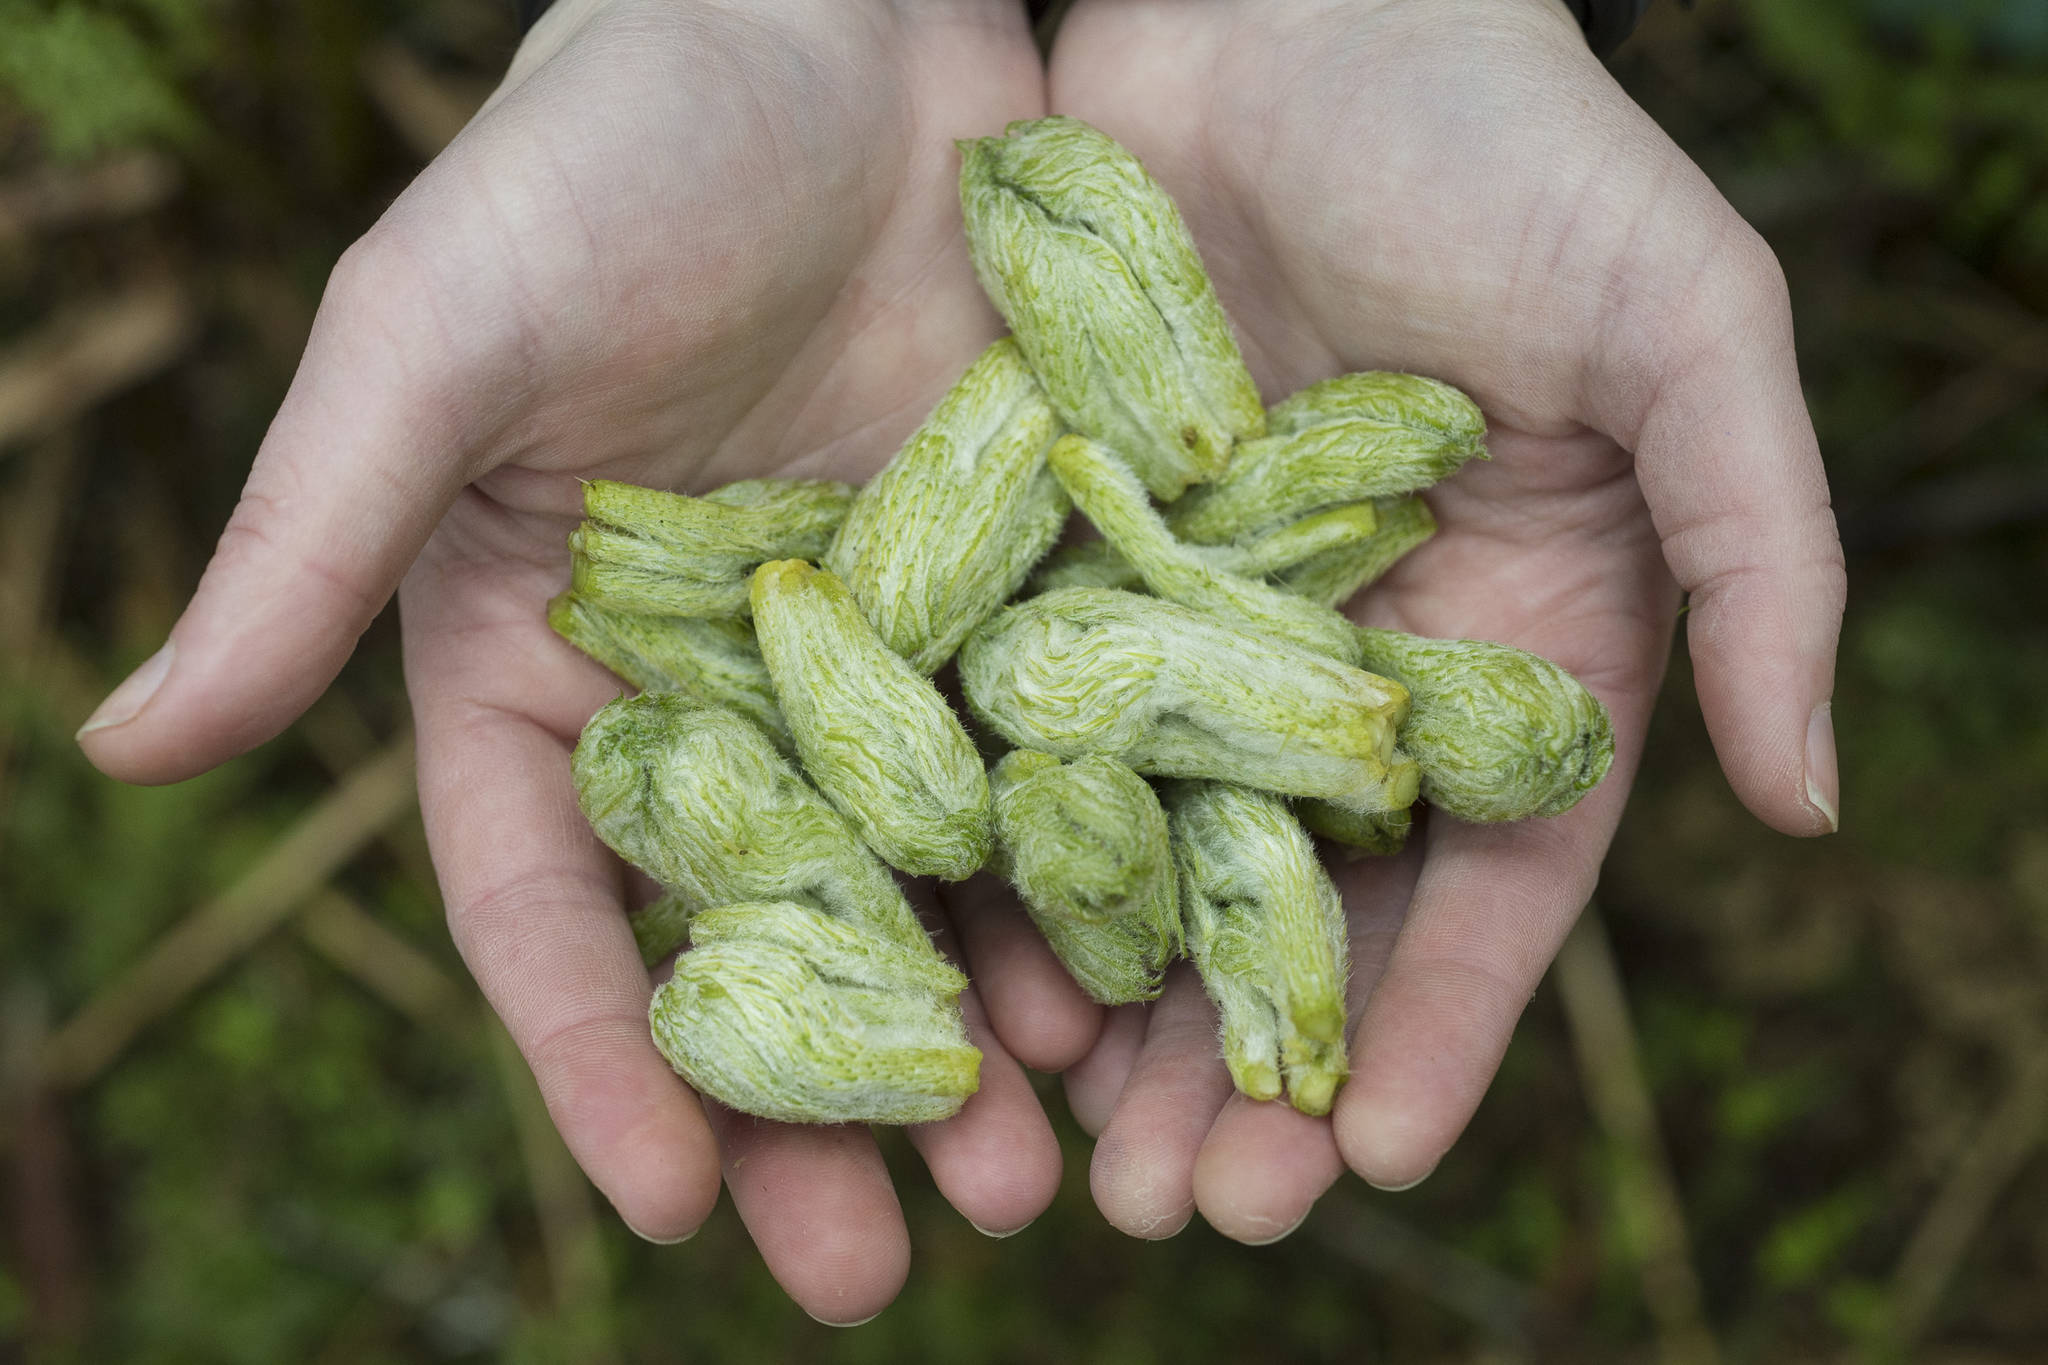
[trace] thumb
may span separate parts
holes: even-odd
[[[1835,656],[1846,592],[1845,566],[1821,457],[1799,384],[1788,296],[1776,259],[1756,234],[1726,209],[1729,226],[1693,298],[1704,317],[1690,337],[1665,340],[1635,444],[1637,472],[1671,570],[1689,594],[1688,637],[1699,699],[1721,765],[1738,796],[1759,818],[1787,834],[1824,834],[1838,827],[1840,802],[1831,706]]]
[[[190,777],[274,737],[314,701],[336,675],[469,475],[462,458],[465,403],[456,400],[458,365],[436,358],[454,355],[434,306],[434,293],[415,260],[374,231],[343,255],[328,283],[301,364],[193,598],[162,648],[106,698],[77,735],[88,758],[105,773],[130,782],[163,783]]]

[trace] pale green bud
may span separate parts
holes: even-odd
[[[652,968],[679,949],[688,940],[689,926],[696,910],[686,898],[673,891],[666,891],[657,900],[628,918],[643,964]]]
[[[1076,981],[1097,1001],[1115,1005],[1154,998],[1159,992],[1164,968],[1181,950],[1181,927],[1166,817],[1151,787],[1130,768],[1105,758],[1083,758],[1068,764],[1049,754],[1017,749],[1005,757],[991,773],[999,868],[1017,889],[1031,916]]]
[[[1126,465],[1104,448],[1081,436],[1061,437],[1048,456],[1052,469],[1075,503],[1158,597],[1242,623],[1340,662],[1358,665],[1360,654],[1354,627],[1336,612],[1256,579],[1221,570],[1179,542],[1151,505],[1142,486]]]
[[[1411,691],[1414,706],[1400,733],[1401,745],[1421,765],[1421,797],[1448,814],[1467,821],[1492,822],[1559,814],[1569,809],[1606,774],[1613,757],[1613,736],[1608,711],[1571,673],[1534,654],[1503,644],[1473,640],[1436,640],[1384,630],[1360,629],[1361,643],[1372,666],[1402,681]]]
[[[1361,793],[1377,800],[1395,763],[1394,733],[1408,711],[1407,693],[1399,684],[1201,612],[1147,597],[1101,589],[1067,587],[1007,607],[969,637],[960,657],[964,693],[977,718],[1015,745],[1073,758],[1100,754],[1154,775],[1220,778],[1286,794],[1348,801]]]
[[[1402,557],[1435,534],[1436,520],[1421,497],[1382,500],[1378,505],[1379,523],[1373,535],[1305,557],[1275,572],[1274,581],[1288,592],[1329,607],[1340,607],[1362,589],[1377,581]],[[1312,517],[1293,525],[1300,526],[1316,518]]]
[[[1052,408],[1011,339],[987,347],[886,467],[856,496],[823,561],[844,582],[885,643],[928,676],[949,661],[968,632],[1009,599],[1059,533],[1068,513],[1067,499],[1045,466],[1044,453],[1059,430]]]
[[[582,810],[603,843],[669,889],[680,901],[675,914],[740,902],[788,899],[812,905],[911,947],[934,951],[892,875],[861,842],[853,827],[802,778],[760,729],[728,709],[699,706],[677,693],[649,693],[610,702],[585,726],[571,768]]]
[[[1313,597],[1290,587],[1295,575],[1316,572],[1316,567],[1349,550],[1342,562],[1348,564],[1378,539],[1379,513],[1373,503],[1363,502],[1317,512],[1241,543],[1210,546],[1181,545],[1181,549],[1214,570],[1282,582],[1297,596]],[[1085,586],[1145,592],[1145,581],[1136,569],[1105,539],[1060,547],[1045,559],[1029,581],[1026,592],[1033,595],[1058,587]]]
[[[890,941],[799,903],[734,904],[700,913],[690,927],[691,949],[677,959],[674,976],[655,992],[649,1011],[654,1040],[671,1065],[699,1091],[743,1113],[786,1122],[924,1123],[950,1117],[978,1087],[979,1051],[968,1041],[956,1000],[967,979],[933,955]]]
[[[586,521],[570,536],[573,589],[606,606],[649,614],[697,617],[737,617],[749,610],[748,578],[759,563],[782,558],[816,558],[824,553],[856,493],[850,484],[818,480],[764,479],[732,483],[698,498],[620,483],[600,480],[584,485]]]
[[[992,839],[989,789],[981,759],[958,719],[931,682],[882,641],[846,588],[832,573],[794,559],[763,564],[753,578],[753,604],[758,640],[805,769],[813,781],[888,863],[909,872],[957,881],[972,874],[986,860]]]
[[[1412,827],[1412,812],[1408,805],[1381,811],[1363,811],[1351,810],[1321,801],[1300,801],[1295,806],[1295,815],[1309,831],[1344,846],[1349,856],[1376,855],[1385,856],[1400,852],[1407,842]]]
[[[1413,492],[1445,479],[1471,458],[1485,458],[1485,422],[1476,404],[1452,386],[1417,376],[1385,371],[1341,376],[1314,384],[1275,406],[1268,414],[1268,435],[1241,443],[1226,473],[1173,508],[1169,519],[1176,532],[1193,542],[1214,543],[1240,538],[1321,507]]]
[[[1175,205],[1134,157],[1103,134],[1073,118],[1053,117],[1010,124],[1004,136],[962,142],[961,198],[970,251],[978,276],[1066,424],[1119,450],[1154,494],[1165,500],[1224,471],[1234,442],[1263,433],[1266,417],[1223,312]]]
[[[1167,790],[1190,954],[1221,1017],[1224,1060],[1239,1091],[1256,1100],[1276,1099],[1284,1088],[1295,1108],[1312,1115],[1327,1114],[1347,1072],[1345,990],[1348,957],[1346,924],[1339,895],[1315,853],[1312,843],[1284,802],[1266,794],[1219,782],[1172,783]]]
[[[795,752],[752,630],[745,622],[622,612],[591,601],[572,590],[556,597],[549,603],[548,622],[559,635],[633,686],[644,691],[675,691],[705,704],[728,706],[762,727],[785,754]]]

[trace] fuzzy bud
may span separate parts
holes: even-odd
[[[756,566],[771,559],[819,557],[825,551],[856,493],[850,484],[818,480],[764,479],[732,483],[699,498],[602,480],[585,485],[585,521],[571,536],[573,589],[592,600],[621,610],[668,616],[737,617],[749,610],[748,579]]]
[[[986,349],[885,468],[857,495],[822,562],[842,580],[885,642],[927,677],[949,661],[968,632],[1009,599],[1058,535],[1068,513],[1067,499],[1045,466],[1045,452],[1058,432],[1057,417],[1012,340],[1005,338]]]
[[[962,142],[961,199],[971,258],[984,289],[1006,320],[1064,423],[1122,452],[1154,494],[1165,500],[1224,471],[1235,441],[1261,434],[1266,422],[1257,392],[1187,230],[1171,200],[1131,154],[1094,128],[1072,118],[1052,117],[1010,124],[1004,136]]]
[[[1338,377],[1311,385],[1269,411],[1266,436],[1241,443],[1225,474],[1172,509],[1171,521],[1176,532],[1195,543],[1219,543],[1256,533],[1320,507],[1410,493],[1445,479],[1471,458],[1484,458],[1484,420],[1473,401],[1451,386],[1410,374],[1372,372]]]
[[[1327,1113],[1347,1072],[1345,996],[1348,949],[1342,903],[1304,830],[1282,800],[1221,782],[1174,783],[1167,790],[1191,957],[1221,1017],[1224,1060],[1239,1091],[1256,1100],[1276,1099],[1284,1089],[1295,1107],[1313,1116]]]
[[[999,867],[1017,889],[1033,919],[1076,981],[1098,1002],[1117,1005],[1156,997],[1165,965],[1180,952],[1182,936],[1166,817],[1151,787],[1131,769],[1106,758],[1083,758],[1068,764],[1049,754],[1017,749],[1005,757],[991,773]]]
[[[989,791],[980,756],[954,713],[932,683],[883,642],[838,577],[799,560],[763,564],[752,581],[757,636],[806,773],[887,862],[910,873],[959,880],[972,874],[986,860],[992,839]]]
[[[1408,709],[1407,693],[1398,683],[1340,664],[1265,634],[1174,604],[1111,590],[1067,587],[1008,607],[971,635],[961,653],[961,676],[968,703],[978,718],[1013,744],[1069,758],[1100,754],[1152,775],[1222,778],[1270,791],[1336,800],[1381,799],[1391,770],[1399,761],[1393,738]]]
[[[691,949],[678,958],[674,975],[656,991],[649,1010],[654,1042],[672,1066],[698,1090],[741,1112],[788,1122],[923,1123],[950,1117],[978,1087],[979,1052],[968,1040],[956,1001],[967,980],[943,961],[798,903],[741,903],[699,913],[690,927]]]

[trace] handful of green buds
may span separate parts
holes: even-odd
[[[1613,755],[1607,711],[1564,669],[1502,643],[1428,639],[1354,626],[1335,610],[1436,530],[1421,492],[1486,452],[1480,410],[1453,386],[1410,374],[1336,376],[1265,410],[1175,204],[1126,150],[1078,120],[1047,117],[962,145],[961,193],[969,250],[984,288],[1013,331],[973,363],[883,471],[865,485],[754,479],[696,497],[605,482],[588,484],[569,590],[549,605],[554,630],[637,689],[591,719],[572,762],[580,801],[599,838],[664,888],[633,926],[650,968],[686,946],[650,1006],[657,1047],[698,1090],[746,1113],[798,1122],[924,1122],[952,1115],[977,1088],[979,1063],[956,1000],[968,983],[936,950],[890,870],[957,881],[985,867],[1005,877],[1082,990],[1108,1005],[1153,999],[1172,960],[1190,956],[1220,1014],[1222,1059],[1243,1094],[1325,1114],[1345,1078],[1345,917],[1309,832],[1367,854],[1401,849],[1418,799],[1461,821],[1502,821],[1561,814],[1604,776]],[[931,678],[956,657],[971,730]],[[1101,538],[1054,549],[1076,508]]]

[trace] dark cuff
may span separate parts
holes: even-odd
[[[1581,23],[1592,51],[1603,58],[1611,54],[1634,29],[1651,0],[1566,0],[1567,5]]]
[[[516,0],[516,6],[519,29],[522,34],[530,30],[549,6],[551,0]]]

